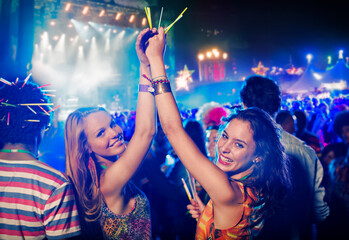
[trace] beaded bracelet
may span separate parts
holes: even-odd
[[[166,78],[162,78],[158,80],[153,80],[152,84],[154,85],[160,83],[170,83],[170,81]]]

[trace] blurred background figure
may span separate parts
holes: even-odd
[[[205,145],[207,153],[207,157],[212,161],[216,160],[215,159],[216,151],[216,145],[218,138],[218,134],[219,126],[215,125],[214,125],[207,127],[205,131],[206,134],[205,139],[206,140]]]
[[[340,156],[337,158],[333,159],[329,165],[328,170],[329,178],[327,184],[327,197],[330,208],[330,216],[319,229],[322,234],[320,239],[346,239],[349,237],[347,228],[349,225],[349,152],[347,152],[345,156]],[[347,109],[346,111],[342,111],[336,114],[334,121],[334,129],[337,134],[348,147],[349,141],[349,112]]]
[[[221,124],[222,123],[221,119],[228,116],[230,112],[229,109],[226,108],[215,102],[210,102],[204,104],[199,108],[197,113],[196,114],[196,119],[201,122],[202,125],[204,130],[208,127],[213,125],[217,126]]]
[[[293,117],[290,111],[286,110],[280,110],[277,114],[275,119],[278,124],[280,124],[283,129],[287,132],[291,134],[293,134],[295,131],[295,125]]]
[[[298,110],[294,112],[294,115],[296,119],[296,125],[297,127],[295,136],[302,140],[314,150],[318,156],[320,155],[322,148],[320,144],[320,140],[318,136],[317,136],[313,133],[307,130],[307,121],[308,123],[307,117],[304,111],[302,110]]]

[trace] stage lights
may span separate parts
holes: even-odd
[[[147,20],[146,17],[143,17],[142,22],[142,26],[145,26],[147,24]]]
[[[88,13],[89,9],[89,7],[87,6],[85,6],[82,11],[82,14],[85,15]]]
[[[308,60],[308,64],[309,62],[310,64],[313,57],[313,55],[312,54],[308,54],[307,53],[306,58]]]
[[[120,20],[122,13],[120,12],[118,12],[115,17],[116,22],[117,21]]]
[[[69,2],[67,3],[66,4],[64,10],[66,12],[68,12],[71,8],[72,4]]]
[[[98,16],[101,17],[105,15],[105,11],[106,10],[102,9],[99,14]]]
[[[204,54],[198,54],[198,58],[200,61],[204,60],[205,57]]]
[[[135,15],[131,15],[129,19],[130,24],[131,23],[134,22],[135,18]]]
[[[218,48],[214,48],[211,50],[207,50],[206,53],[199,53],[198,56],[199,61],[202,61],[206,59],[224,59],[224,60],[228,59],[228,54],[224,52],[223,54],[220,50],[216,49]]]

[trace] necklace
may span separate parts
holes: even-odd
[[[36,159],[38,158],[35,154],[29,151],[20,149],[1,149],[0,152],[14,153],[18,152],[23,153],[27,153],[31,155]]]

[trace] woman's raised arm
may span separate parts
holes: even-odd
[[[195,144],[187,134],[183,128],[181,118],[174,98],[172,94],[169,90],[166,75],[163,58],[164,44],[165,40],[164,29],[160,28],[157,34],[149,39],[149,44],[147,48],[146,53],[150,63],[153,77],[153,84],[155,91],[155,98],[159,116],[162,127],[168,139],[184,165],[193,176],[205,189],[210,196],[212,200],[224,204],[229,204],[234,200],[235,192],[225,173],[217,167],[199,151]],[[162,82],[158,79],[164,79]]]
[[[147,91],[147,86],[151,86],[151,84],[145,77],[141,76],[144,75],[148,78],[151,78],[150,71],[150,65],[148,59],[144,53],[143,45],[146,40],[146,34],[155,30],[145,29],[139,33],[136,43],[136,50],[140,63],[140,69],[139,90],[137,103],[135,131],[125,151],[113,165],[108,168],[103,178],[103,190],[104,195],[109,193],[114,194],[115,192],[120,192],[125,185],[131,178],[139,166],[147,152],[154,136],[156,131],[155,116],[155,103],[153,94]]]

